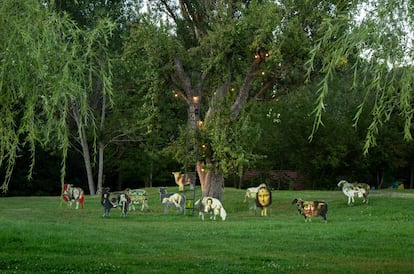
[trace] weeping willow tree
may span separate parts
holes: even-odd
[[[322,73],[317,104],[315,108],[315,120],[313,134],[322,123],[322,116],[326,98],[335,75],[339,68],[347,66],[353,70],[353,87],[365,90],[365,98],[360,104],[356,112],[354,119],[356,127],[362,111],[366,108],[370,111],[371,121],[367,129],[364,153],[368,153],[369,149],[375,145],[382,126],[389,121],[392,115],[397,115],[404,121],[404,139],[412,141],[413,115],[413,92],[414,74],[413,59],[414,55],[413,46],[413,8],[412,1],[391,1],[379,0],[373,1],[367,0],[365,1],[348,1],[353,5],[349,12],[337,17],[324,20],[321,31],[324,35],[319,39],[311,53],[311,57],[308,63],[309,67],[309,74],[313,73],[313,67],[320,62],[322,69],[318,72]]]
[[[30,180],[35,162],[36,147],[41,146],[48,150],[57,151],[62,154],[61,175],[62,184],[65,176],[65,161],[69,145],[68,119],[71,109],[76,108],[80,118],[78,126],[80,136],[82,127],[87,123],[94,128],[94,118],[88,106],[87,95],[92,90],[93,78],[98,77],[107,83],[104,92],[111,95],[109,60],[104,61],[99,65],[94,65],[90,62],[96,54],[96,47],[91,46],[99,39],[105,45],[113,27],[109,21],[102,21],[94,30],[81,31],[67,16],[54,13],[47,5],[34,1],[20,1],[18,6],[12,1],[3,1],[0,8],[0,168],[4,176],[1,190],[7,191],[14,167],[20,151],[28,149],[31,153],[31,164],[28,168],[28,176]],[[105,46],[101,46],[98,51],[105,50]]]

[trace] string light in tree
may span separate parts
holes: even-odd
[[[255,59],[259,59],[261,61],[270,56],[269,52],[263,48],[262,47],[258,47],[256,50],[255,57]]]

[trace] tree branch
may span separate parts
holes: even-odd
[[[177,26],[178,21],[177,23],[177,17],[174,12],[172,8],[168,5],[167,1],[163,0],[161,0],[161,2],[164,6],[166,9],[168,13],[175,23]]]
[[[195,36],[199,42],[201,38],[201,34],[198,28],[199,23],[200,25],[201,18],[188,2],[187,0],[180,0],[179,2],[180,4],[181,12],[186,19],[191,23],[193,24]]]
[[[239,114],[244,104],[248,98],[250,89],[260,67],[260,65],[263,59],[259,56],[255,56],[255,58],[247,73],[245,78],[243,84],[240,89],[237,97],[231,108],[231,111],[233,118],[236,118]]]
[[[263,93],[271,88],[275,85],[277,81],[284,77],[286,70],[287,72],[288,66],[284,66],[279,69],[279,70],[274,76],[269,79],[262,85],[260,89],[255,96],[255,100],[259,100],[259,96],[263,94]]]
[[[175,58],[174,59],[174,67],[176,74],[178,77],[183,87],[184,91],[186,94],[187,98],[191,98],[192,94],[192,88],[190,79],[186,73],[183,67],[181,60],[177,57]]]
[[[222,86],[218,87],[215,92],[212,98],[212,102],[218,102],[222,100],[227,92],[229,91],[231,82],[231,76],[229,76],[225,81]],[[207,120],[209,116],[213,114],[214,112],[214,104],[215,103],[211,104],[205,116],[205,120]]]
[[[187,104],[191,104],[190,103],[189,97],[188,99],[183,92],[179,91],[176,89],[175,88],[173,92],[175,97],[179,97],[183,99],[185,101],[186,101]]]

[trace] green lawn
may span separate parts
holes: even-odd
[[[125,218],[121,217],[118,209],[114,209],[109,218],[102,218],[102,207],[98,196],[86,196],[84,210],[67,209],[61,202],[59,197],[26,197],[0,198],[0,273],[296,273],[414,273],[414,192],[410,190],[384,190],[371,192],[369,205],[362,204],[360,200],[352,207],[346,205],[347,198],[339,191],[273,191],[273,202],[267,217],[261,217],[250,210],[248,204],[243,203],[244,191],[227,187],[223,194],[223,204],[229,214],[226,222],[207,219],[203,222],[196,216],[176,216],[174,209],[164,216],[157,188],[148,189],[150,210],[132,212]],[[312,222],[305,223],[291,202],[296,196],[305,199],[324,199],[329,203],[328,222],[324,223],[321,218],[313,218]],[[176,190],[171,186],[170,191]]]

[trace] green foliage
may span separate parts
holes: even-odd
[[[117,86],[114,108],[108,119],[107,135],[112,138],[111,142],[115,145],[109,149],[116,151],[111,156],[110,164],[115,163],[122,178],[134,178],[139,181],[143,180],[147,182],[149,178],[164,173],[171,177],[171,173],[165,170],[171,161],[171,155],[162,150],[178,135],[179,129],[186,117],[186,112],[184,104],[175,98],[166,75],[171,74],[172,68],[171,61],[177,50],[176,42],[167,35],[170,29],[168,25],[158,25],[151,16],[147,15],[141,18],[140,22],[136,24],[125,38],[123,46],[123,53],[120,59],[115,61],[117,67],[115,82]],[[136,168],[137,163],[141,163],[139,169]]]
[[[64,161],[69,146],[67,121],[69,108],[76,104],[83,117],[89,117],[86,122],[90,122],[94,119],[88,115],[89,110],[85,95],[90,91],[92,77],[99,75],[107,85],[107,92],[110,93],[111,88],[110,69],[107,63],[96,65],[91,64],[90,60],[97,55],[91,45],[102,42],[102,46],[98,50],[103,50],[113,26],[109,21],[102,21],[95,29],[85,32],[80,31],[74,23],[65,16],[60,16],[36,2],[30,1],[23,1],[18,7],[11,1],[5,1],[0,8],[1,25],[0,40],[0,87],[1,93],[0,102],[2,106],[0,111],[1,129],[0,166],[5,169],[6,176],[1,188],[6,192],[18,151],[24,146],[30,147],[34,161],[35,149],[37,144],[52,150],[59,150],[63,157],[61,173],[63,179],[65,171]],[[102,62],[109,60],[100,55]],[[33,160],[29,170],[33,170]]]
[[[270,56],[263,65],[263,70],[269,72],[269,77],[280,65],[281,59],[278,39],[282,35],[275,30],[280,28],[281,15],[277,6],[271,1],[252,1],[248,6],[238,6],[236,14],[229,14],[225,13],[213,18],[210,25],[210,30],[197,47],[193,47],[194,57],[203,56],[200,66],[203,71],[209,71],[209,78],[211,89],[207,89],[205,92],[213,91],[218,87],[223,84],[223,79],[231,76],[232,82],[232,86],[236,91],[242,85],[246,72],[251,64],[257,49],[262,48],[271,53]],[[191,55],[190,59],[193,63],[194,60]],[[256,92],[257,86],[252,93]]]
[[[243,203],[245,191],[227,187],[223,195],[223,204],[228,214],[226,221],[213,221],[207,218],[203,223],[197,216],[187,216],[175,215],[173,210],[164,216],[157,188],[148,188],[149,198],[149,210],[130,212],[127,218],[120,217],[119,209],[113,208],[109,218],[102,218],[103,210],[98,196],[86,196],[85,210],[69,210],[57,197],[0,198],[0,240],[3,247],[0,251],[0,273],[28,272],[125,273],[249,273],[253,271],[257,273],[344,273],[411,273],[413,266],[414,239],[410,236],[414,228],[414,214],[408,209],[413,203],[414,195],[412,191],[385,190],[372,192],[369,206],[358,202],[352,207],[346,206],[346,198],[341,191],[272,191],[273,202],[269,209],[269,217],[261,217],[249,209],[249,203]],[[329,203],[328,223],[323,223],[320,217],[314,217],[310,223],[305,223],[291,202],[296,196],[306,200],[323,199]],[[197,187],[197,196],[202,194]],[[175,188],[168,191],[179,190]]]
[[[369,148],[375,146],[377,137],[380,133],[380,128],[389,121],[392,114],[397,112],[404,122],[404,139],[411,140],[412,110],[412,99],[411,84],[413,80],[413,68],[408,57],[411,56],[411,51],[405,39],[413,29],[412,20],[407,20],[408,16],[406,12],[406,1],[395,2],[379,1],[373,6],[366,3],[352,3],[351,9],[334,18],[327,18],[321,26],[320,31],[323,35],[317,42],[311,53],[309,64],[311,69],[317,58],[321,58],[322,66],[320,71],[324,77],[320,83],[318,103],[315,109],[314,133],[322,122],[321,118],[324,106],[324,100],[328,93],[333,78],[344,59],[348,60],[349,65],[354,71],[354,77],[353,81],[354,87],[361,88],[365,91],[368,98],[375,96],[374,104],[370,106],[371,122],[367,130],[364,152],[368,153]],[[365,100],[362,100],[355,117],[357,123],[360,117],[360,110],[366,106]],[[365,8],[366,16],[361,20],[356,20],[356,13]]]
[[[11,1],[5,1],[0,8],[0,141],[0,171],[6,174],[6,188],[16,159],[27,148],[31,154],[30,175],[34,166],[36,145],[53,152],[60,151],[65,158],[69,145],[68,111],[72,106],[80,110],[83,125],[89,130],[88,137],[95,142],[97,138],[105,143],[105,171],[108,181],[148,181],[154,174],[164,176],[171,167],[173,159],[179,161],[184,169],[192,169],[195,159],[210,159],[211,167],[228,174],[242,174],[243,169],[254,166],[266,169],[294,169],[307,171],[320,187],[328,188],[331,178],[346,173],[356,177],[364,173],[376,174],[380,166],[386,173],[408,165],[410,145],[395,142],[403,130],[406,140],[411,139],[412,101],[411,85],[413,78],[410,63],[404,63],[409,53],[404,44],[412,15],[401,8],[406,2],[380,1],[362,22],[354,22],[356,11],[362,9],[361,1],[270,1],[186,1],[193,18],[180,14],[180,7],[171,1],[149,1],[152,8],[148,14],[139,14],[141,1],[127,1],[137,5],[137,15],[128,22],[123,21],[125,1],[43,1],[44,6],[26,0],[18,7]],[[183,91],[173,67],[173,61],[177,56],[181,59],[194,91],[202,93],[201,118],[205,118],[207,110],[213,109],[215,113],[195,135],[187,128],[187,104],[173,97],[173,92]],[[270,57],[261,63],[249,92],[249,98],[262,99],[279,98],[278,102],[260,102],[247,100],[240,117],[232,119],[228,112],[246,78],[258,46],[269,51]],[[100,116],[101,94],[100,85],[105,87],[109,100],[104,130],[97,133],[95,122]],[[231,82],[221,103],[211,99],[228,78]],[[98,21],[107,15],[120,24],[116,31],[108,20]],[[373,156],[362,159],[359,151],[377,145],[369,151]],[[306,76],[304,63],[308,60],[309,87],[303,85]],[[313,86],[315,79],[321,81],[318,87]],[[165,3],[171,4],[172,10],[165,9]],[[360,142],[366,137],[365,148]],[[49,11],[53,7],[60,15]],[[62,174],[66,170],[62,162]],[[404,122],[395,122],[398,117]]]
[[[204,163],[206,169],[211,169],[220,172],[226,176],[236,174],[240,177],[243,173],[244,169],[253,166],[255,162],[263,157],[253,152],[257,145],[261,135],[259,125],[252,122],[250,116],[245,112],[238,120],[232,120],[230,113],[224,111],[221,113],[216,113],[209,121],[208,127],[201,126],[197,132],[190,130],[186,127],[181,128],[179,137],[165,151],[172,155],[176,160],[184,165],[189,170],[194,168],[193,163],[198,160]]]
[[[265,159],[257,162],[255,167],[261,170],[297,170],[308,179],[309,188],[332,188],[331,182],[344,177],[359,181],[365,181],[377,187],[381,185],[382,178],[389,182],[400,176],[404,176],[401,172],[402,168],[410,168],[409,158],[413,144],[409,142],[401,142],[403,126],[397,114],[392,114],[389,122],[381,128],[381,134],[378,138],[377,145],[368,155],[363,155],[363,149],[365,137],[365,130],[370,124],[369,106],[374,104],[375,98],[366,96],[364,91],[350,88],[352,75],[345,70],[336,76],[336,81],[331,84],[331,92],[324,98],[323,125],[314,133],[314,137],[310,143],[308,137],[312,131],[312,126],[314,103],[317,96],[313,91],[318,89],[316,84],[311,84],[297,89],[293,92],[278,100],[255,106],[253,119],[262,126],[262,135],[255,153],[266,155]],[[360,114],[357,127],[355,127],[354,112],[362,100],[365,100],[365,107]]]
[[[188,35],[173,37],[168,23],[163,23],[148,17],[144,17],[141,23],[135,26],[131,32],[131,36],[126,48],[127,57],[123,57],[136,80],[136,85],[158,96],[166,96],[171,90],[167,85],[173,86],[176,76],[171,66],[173,58],[178,57],[183,59],[190,78],[194,85],[198,85],[200,70],[209,72],[203,91],[204,105],[200,108],[204,111],[208,109],[208,98],[215,89],[222,84],[223,77],[229,73],[227,64],[230,59],[234,62],[232,66],[237,73],[235,77],[235,86],[240,85],[246,69],[246,64],[249,64],[256,46],[246,45],[246,37],[251,43],[256,36],[253,32],[260,31],[241,20],[239,25],[231,20],[231,15],[222,17],[205,14],[204,7],[200,4],[192,7],[206,16],[211,16],[207,34],[197,45],[194,40],[191,44]],[[242,144],[229,146],[222,142],[227,138],[224,134],[229,134],[228,138],[235,142],[240,141],[238,136],[231,132],[213,132],[221,127],[233,127],[232,131],[240,127],[246,137],[247,126],[247,120],[241,119],[241,124],[232,126],[230,122],[223,122],[226,126],[219,126],[219,122],[215,119],[214,130],[200,131],[196,137],[183,122],[173,121],[172,117],[166,117],[169,123],[180,129],[181,137],[173,143],[171,147],[165,150],[168,154],[173,156],[187,168],[191,168],[196,158],[206,156],[204,148],[200,147],[194,150],[194,145],[206,144],[210,147],[214,146],[214,161],[218,167],[222,163],[221,167],[226,173],[230,172],[230,167],[236,168],[237,172],[241,172],[240,167],[247,164],[249,157],[244,150],[249,146]],[[184,34],[180,31],[187,22],[180,20],[177,26],[177,35]],[[232,93],[227,100],[234,100],[235,93]],[[233,159],[231,164],[223,165],[228,159]],[[149,89],[147,85],[157,85],[155,89]],[[155,111],[142,111],[147,115]],[[251,135],[258,135],[253,128]],[[249,59],[249,63],[245,63],[246,55]],[[196,142],[196,138],[201,138],[202,141]],[[187,52],[182,49],[190,47]],[[214,139],[214,144],[209,143]],[[250,14],[249,20],[253,19]]]
[[[223,112],[221,113],[216,113],[213,118],[209,122],[209,126],[204,133],[208,141],[203,143],[210,145],[209,149],[201,148],[203,153],[202,159],[210,159],[214,169],[221,171],[224,175],[237,174],[238,176],[242,176],[244,169],[252,166],[257,159],[261,157],[253,152],[258,143],[261,134],[259,126],[251,121],[250,117],[247,113],[243,113],[236,121],[232,120],[230,113]],[[210,151],[211,155],[207,155]]]
[[[236,5],[229,7],[221,3],[209,6],[202,1],[190,4],[197,16],[197,26],[202,33],[198,41],[189,39],[188,35],[175,37],[166,32],[156,39],[163,41],[163,36],[167,34],[176,42],[167,44],[172,48],[176,48],[176,53],[171,56],[170,60],[176,56],[182,59],[186,71],[194,89],[201,87],[203,101],[201,117],[209,110],[215,113],[212,117],[208,117],[200,131],[195,136],[186,127],[181,130],[183,134],[172,149],[175,153],[177,160],[181,161],[185,167],[189,163],[194,163],[194,159],[200,159],[206,162],[210,167],[226,174],[236,173],[241,174],[244,168],[251,165],[257,157],[252,151],[260,134],[257,126],[251,124],[248,112],[235,119],[230,118],[229,110],[237,95],[237,91],[243,83],[256,51],[259,46],[273,52],[267,64],[269,68],[281,60],[277,48],[274,43],[277,39],[273,31],[280,20],[279,13],[275,4],[270,1],[253,1],[248,6]],[[231,79],[231,91],[223,98],[213,101],[214,94],[223,84],[223,80],[227,78]],[[182,28],[186,27],[187,33],[194,28],[191,22],[180,20],[177,24],[177,35],[183,35]],[[177,76],[172,72],[165,71],[173,82]],[[260,82],[254,88],[252,94],[260,88]],[[200,80],[200,74],[207,75],[206,79]],[[153,47],[161,54],[155,41]],[[195,150],[191,147],[198,146]],[[157,52],[151,52],[154,56]],[[159,31],[154,34],[159,35]]]
[[[335,91],[327,96],[324,117],[324,125],[315,135],[313,141],[309,142],[308,137],[312,130],[312,112],[316,96],[313,90],[317,88],[315,83],[297,89],[293,92],[278,100],[255,106],[254,113],[254,119],[262,128],[262,136],[260,140],[260,144],[254,152],[266,155],[266,159],[256,162],[257,168],[265,170],[297,170],[311,182],[317,183],[308,187],[332,188],[329,183],[344,174],[352,174],[361,180],[370,178],[363,171],[366,166],[366,161],[362,156],[362,141],[363,137],[360,130],[352,129],[353,119],[353,111],[358,104],[359,100],[363,96],[362,92],[348,91],[348,78],[345,74],[335,82]]]

